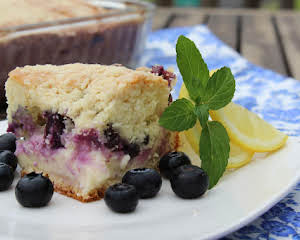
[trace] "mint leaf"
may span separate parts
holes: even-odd
[[[209,79],[209,72],[208,68],[194,42],[187,38],[182,35],[178,38],[176,46],[177,58],[177,64],[181,74],[183,78],[184,83],[187,89],[192,100],[198,102],[200,97],[204,94],[204,90]]]
[[[207,105],[205,104],[201,104],[203,105],[196,105],[195,110],[195,112],[197,116],[202,127],[205,127],[209,117],[209,109]]]
[[[214,121],[210,121],[212,122],[207,122],[207,126],[204,128],[202,130],[199,147],[200,147],[200,158],[202,162],[201,167],[205,170],[209,177],[209,189],[215,186],[225,171],[228,161],[230,149],[229,140],[228,134],[227,134],[226,130],[221,123]]]
[[[177,100],[170,105],[170,106],[166,108],[159,120],[159,124],[165,128],[170,130],[173,131],[181,131],[186,130],[193,127],[196,123],[197,117],[194,111],[194,106],[192,102],[184,98]]]
[[[208,105],[210,110],[216,110],[221,108],[225,106],[232,100],[235,90],[235,80],[232,74],[230,69],[226,67],[223,67],[214,73],[210,79],[209,79],[206,87],[204,96],[202,96],[201,101],[201,103],[204,103]]]

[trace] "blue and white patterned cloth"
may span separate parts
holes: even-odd
[[[300,82],[254,65],[245,59],[232,49],[219,40],[206,26],[196,26],[192,27],[187,27],[167,29],[153,32],[148,39],[145,52],[139,65],[151,67],[152,65],[159,64],[165,67],[173,67],[179,79],[175,89],[174,96],[177,97],[182,83],[178,69],[176,65],[176,56],[175,47],[178,36],[182,34],[193,40],[196,44],[205,60],[210,70],[226,66],[230,67],[235,77],[237,83],[237,87],[234,98],[234,102],[238,103],[256,113],[279,129],[291,136],[300,136]],[[222,239],[287,239],[300,240],[300,182],[291,193],[266,213],[247,226]]]

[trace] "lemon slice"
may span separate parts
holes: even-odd
[[[231,141],[230,144],[230,156],[228,160],[228,161],[227,169],[232,169],[239,168],[247,164],[252,160],[254,153],[255,152],[248,151],[243,149],[239,146]],[[184,152],[190,157],[192,164],[199,166],[201,166],[201,161],[198,154],[199,154],[199,150],[198,143],[196,149],[194,144],[198,141],[199,141],[200,137],[196,138],[196,139],[187,134],[187,132],[181,132],[179,133],[180,139],[181,145],[180,145],[178,150]]]
[[[188,151],[195,161],[196,157],[199,159],[199,166],[201,166],[201,161],[198,156],[199,152],[199,141],[202,129],[199,122],[197,121],[196,125],[192,128],[186,131],[180,133],[181,141],[183,142],[182,145],[182,150],[180,151]],[[250,162],[254,154],[254,152],[242,148],[231,140],[230,141],[230,155],[228,161],[227,169],[238,168],[243,166]],[[181,98],[185,98],[190,99],[186,88],[184,84],[183,84],[181,88],[179,97]],[[189,144],[185,143],[186,140]],[[193,153],[191,153],[191,150],[193,150]]]
[[[249,151],[260,152],[267,152],[276,150],[283,146],[287,140],[288,136],[274,128],[273,126],[262,119],[259,116],[243,107],[232,102],[225,107],[215,111],[210,111],[210,115],[212,119],[221,122],[226,129],[230,138],[236,143],[240,145],[244,149],[248,149]]]
[[[180,140],[180,146],[178,147],[178,151],[181,151],[188,155],[193,165],[195,165],[201,167],[201,162],[200,158],[198,154],[193,148],[190,144],[187,138],[187,137],[184,132],[180,132],[179,134]]]
[[[249,163],[252,159],[255,153],[255,152],[243,149],[239,145],[235,144],[231,139],[230,144],[230,155],[228,161],[227,169],[230,169],[239,168]]]
[[[239,168],[245,165],[251,161],[255,152],[244,149],[235,143],[231,140],[230,143],[230,153],[228,161],[227,169],[238,168]],[[198,121],[196,126],[188,130],[183,132],[185,136],[184,139],[182,136],[181,141],[186,141],[190,144],[190,148],[192,148],[195,154],[199,154],[199,142],[201,131],[201,126],[199,126]]]

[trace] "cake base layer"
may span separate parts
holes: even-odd
[[[23,176],[32,172],[41,173],[45,176],[49,178],[53,184],[54,188],[54,191],[82,202],[90,202],[102,199],[107,188],[112,185],[122,180],[118,178],[114,179],[110,179],[105,182],[101,187],[94,189],[87,194],[83,195],[80,195],[80,189],[65,182],[63,178],[59,176],[52,174],[53,173],[50,174],[46,171],[35,167],[31,167],[26,169],[26,168],[21,171],[21,175],[23,178]],[[158,162],[156,161],[153,162],[143,167],[146,167],[153,168],[157,169],[157,164],[153,164]],[[130,169],[131,168],[129,168],[124,171],[124,173]]]
[[[120,155],[114,152],[105,157],[100,149],[87,152],[83,152],[85,157],[83,162],[79,153],[70,146],[66,149],[62,148],[51,152],[44,152],[38,148],[37,143],[30,138],[26,141],[18,140],[16,154],[18,157],[19,163],[22,168],[22,175],[28,174],[32,172],[41,173],[46,176],[52,181],[55,191],[67,196],[71,197],[82,202],[90,202],[103,198],[106,190],[111,185],[121,181],[124,174],[129,170],[135,168],[152,168],[157,169],[160,157],[167,152],[178,148],[179,143],[177,134],[172,134],[168,133],[163,135],[154,148],[148,151],[144,151],[134,158],[130,159],[128,155]],[[74,153],[79,154],[77,157]]]
[[[103,198],[105,190],[111,185],[121,181],[122,176],[130,169],[144,167],[157,169],[159,158],[159,154],[152,154],[154,155],[143,161],[134,161],[134,159],[123,169],[119,167],[121,163],[118,159],[113,160],[115,163],[106,163],[112,160],[106,159],[102,164],[106,166],[106,170],[102,172],[92,167],[87,168],[87,167],[80,169],[79,172],[73,175],[69,173],[69,169],[65,166],[68,161],[67,159],[59,159],[60,164],[58,165],[53,158],[48,161],[49,159],[38,156],[32,153],[22,154],[18,154],[19,163],[22,168],[22,175],[28,174],[32,172],[41,173],[49,178],[53,184],[55,191],[83,202],[91,202]],[[106,164],[114,164],[113,169],[104,164]],[[54,169],[59,169],[60,171],[55,172]],[[115,165],[119,163],[119,166]]]

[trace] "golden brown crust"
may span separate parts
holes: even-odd
[[[137,71],[121,66],[117,66],[111,65],[111,66],[96,64],[88,64],[74,63],[59,66],[47,64],[48,65],[41,65],[18,67],[9,73],[10,80],[12,80],[24,86],[31,88],[36,87],[41,85],[49,91],[53,88],[58,87],[68,90],[70,88],[77,88],[82,91],[86,89],[92,84],[103,85],[114,88],[119,87],[125,84],[127,86],[135,85],[138,83],[142,83],[145,85],[153,83],[157,84],[160,87],[167,87],[167,81],[160,76],[156,76],[147,71],[141,71],[141,69]]]
[[[106,188],[100,188],[99,190],[95,190],[94,192],[89,193],[89,196],[84,198],[82,196],[78,196],[73,190],[70,186],[64,186],[56,184],[54,186],[54,190],[57,192],[72,198],[78,200],[82,202],[90,202],[94,201],[99,200],[104,197],[104,194],[106,190]]]
[[[180,139],[179,132],[175,132],[174,135],[173,144],[174,150],[176,150],[177,151],[181,144],[182,144]]]

